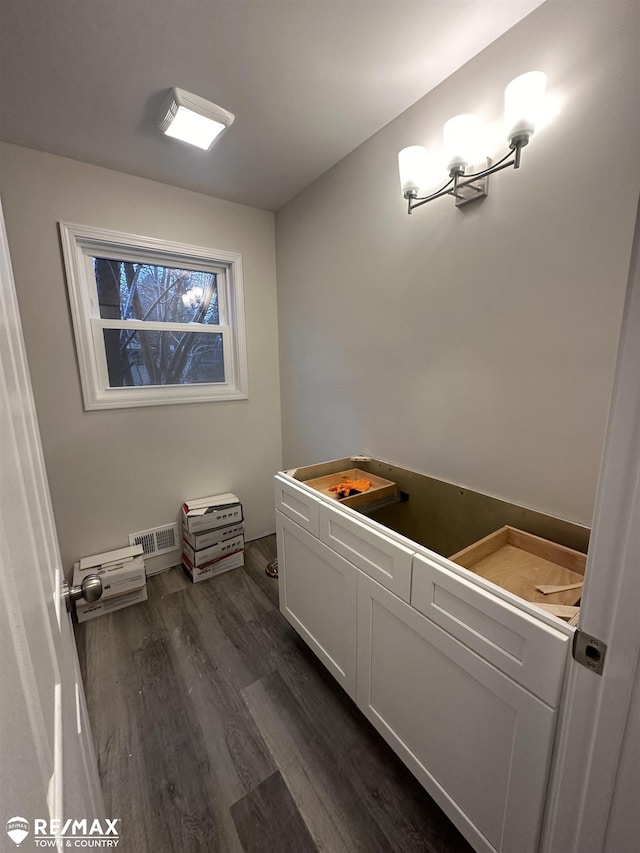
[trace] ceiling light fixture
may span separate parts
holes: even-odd
[[[192,144],[204,150],[209,150],[227,128],[233,123],[235,116],[221,107],[193,94],[178,88],[172,88],[170,102],[160,124],[160,129],[167,135]]]
[[[475,116],[466,114],[455,116],[444,125],[443,132],[449,179],[445,185],[431,194],[420,196],[429,182],[429,158],[426,150],[420,146],[412,146],[402,149],[398,155],[401,187],[404,198],[408,200],[408,213],[428,202],[445,195],[454,195],[457,207],[487,196],[489,175],[512,166],[516,169],[520,167],[521,151],[528,143],[533,133],[543,105],[546,82],[546,75],[539,71],[532,71],[515,78],[505,89],[505,119],[509,149],[506,155],[492,165],[490,159],[486,158],[487,168],[468,175],[465,171],[469,164],[480,162],[478,157],[481,135],[480,123]]]

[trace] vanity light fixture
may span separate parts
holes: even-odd
[[[409,214],[417,207],[445,195],[454,195],[457,207],[487,196],[489,175],[512,166],[516,169],[520,167],[521,151],[528,143],[533,133],[543,105],[546,82],[546,75],[539,71],[532,71],[515,78],[505,89],[505,119],[509,149],[506,155],[492,165],[490,159],[486,158],[487,167],[474,173],[465,172],[469,164],[479,163],[478,152],[481,137],[479,122],[475,116],[467,114],[458,115],[446,122],[443,129],[444,142],[449,180],[438,190],[428,195],[419,195],[428,184],[429,159],[426,149],[420,146],[412,146],[402,149],[398,156],[402,194],[407,201]]]
[[[235,116],[223,108],[189,92],[178,88],[172,88],[170,102],[160,123],[160,129],[167,135],[192,144],[204,150],[209,150],[227,128],[233,123]]]

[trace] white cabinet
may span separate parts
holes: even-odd
[[[280,607],[282,613],[309,645],[351,697],[356,698],[356,568],[278,510],[276,514],[276,527],[278,547]]]
[[[475,848],[486,853],[535,853],[540,833],[558,709],[572,630],[535,617],[534,608],[478,580],[468,571],[434,554],[375,522],[283,473],[276,477],[277,528],[280,587],[280,610]]]
[[[478,850],[508,853],[533,853],[537,849],[555,722],[556,712],[462,643],[360,572],[358,578],[358,706],[416,775],[426,789]]]
[[[373,529],[370,523],[354,518],[330,505],[320,504],[318,515],[319,537],[331,548],[407,602],[410,600],[413,551],[405,547],[388,536],[380,533]]]

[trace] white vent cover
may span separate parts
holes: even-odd
[[[178,524],[174,523],[155,528],[142,531],[128,535],[130,545],[140,544],[143,548],[143,552],[145,556],[154,556],[178,550],[180,546],[180,542],[178,534]]]

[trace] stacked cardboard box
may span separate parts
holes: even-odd
[[[84,558],[74,565],[73,585],[80,585],[87,576],[97,574],[101,579],[103,587],[102,597],[98,601],[91,603],[80,601],[76,602],[76,613],[79,622],[83,622],[101,615],[147,600],[146,578],[142,545],[137,545],[116,550]]]
[[[237,497],[231,493],[185,501],[182,508],[183,535],[182,548],[182,564],[188,576],[194,583],[199,582],[244,565],[244,530],[242,505]]]

